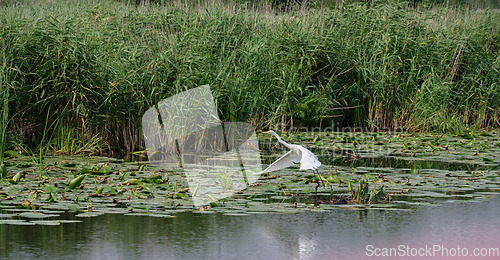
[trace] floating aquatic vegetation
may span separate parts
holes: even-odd
[[[18,214],[19,217],[31,219],[41,219],[46,218],[59,217],[59,215],[57,214],[46,214],[39,212],[26,212]]]
[[[375,137],[367,133],[318,133],[315,141],[313,135],[294,135],[290,137],[299,139],[317,153],[324,166],[320,169],[324,187],[313,173],[302,172],[292,168],[276,172],[275,175],[261,176],[259,180],[228,197],[214,200],[202,207],[195,207],[190,194],[197,192],[196,186],[189,186],[183,168],[163,168],[148,162],[125,162],[116,159],[99,157],[44,157],[44,176],[38,176],[38,165],[30,163],[32,158],[24,155],[10,156],[5,160],[12,178],[22,171],[16,182],[10,182],[6,179],[0,179],[0,223],[23,225],[43,224],[32,221],[58,219],[62,221],[71,216],[79,218],[94,217],[106,214],[127,214],[164,217],[168,218],[184,211],[193,211],[204,214],[213,212],[232,215],[280,213],[291,213],[305,211],[340,209],[354,209],[407,210],[419,205],[434,205],[448,201],[474,201],[500,192],[500,138],[495,131],[488,135],[478,135],[465,138],[459,135],[424,135],[397,133],[393,134],[378,133]],[[234,183],[227,180],[232,177],[221,172],[213,175],[213,183],[221,187],[220,191],[231,190]],[[281,152],[270,153],[262,151],[262,165],[274,161]],[[265,141],[260,147],[266,147]]]
[[[27,220],[10,219],[6,220],[0,220],[0,224],[4,224],[17,225],[36,225],[35,223],[26,221]]]

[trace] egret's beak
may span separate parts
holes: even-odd
[[[265,132],[262,132],[262,134],[268,134],[271,132],[267,131],[263,131]],[[277,145],[276,145],[273,147],[271,148],[276,148]]]

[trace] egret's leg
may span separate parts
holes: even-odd
[[[317,177],[320,181],[324,188],[325,187],[326,187],[322,179],[323,179],[321,175],[320,175],[318,170],[316,169],[317,170],[313,170],[313,171]]]

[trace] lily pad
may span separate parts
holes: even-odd
[[[29,221],[32,223],[36,225],[40,225],[53,226],[57,226],[61,224],[62,223],[58,220],[39,220],[35,221]]]
[[[35,219],[49,218],[54,217],[58,217],[61,215],[55,214],[46,214],[39,212],[24,212],[26,213],[21,213],[18,215],[19,217]]]
[[[6,220],[0,220],[0,224],[4,224],[17,225],[35,225],[34,223],[26,221],[27,220],[10,219]]]
[[[74,216],[77,217],[82,217],[80,218],[87,217],[95,217],[104,215],[106,213],[100,212],[82,212],[84,213],[80,213]]]

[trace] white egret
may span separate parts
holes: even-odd
[[[292,166],[296,164],[300,164],[300,170],[312,170],[319,175],[317,168],[321,167],[321,163],[318,159],[316,155],[307,149],[302,146],[293,144],[289,144],[284,141],[273,131],[263,132],[269,134],[270,134],[276,137],[278,141],[291,150],[267,167],[267,168],[257,174],[267,173],[275,171]],[[319,179],[323,182],[321,176]]]

